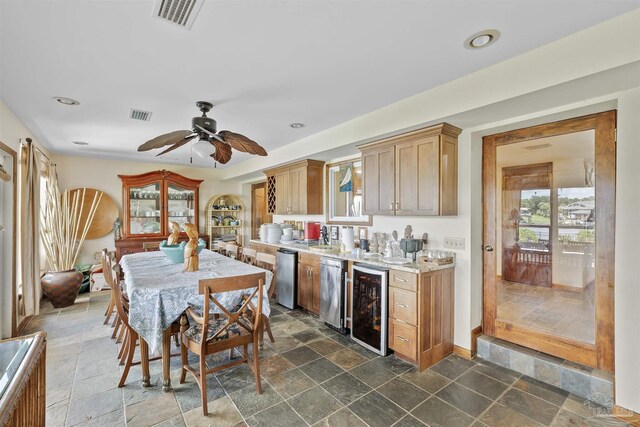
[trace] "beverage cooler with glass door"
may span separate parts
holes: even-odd
[[[388,270],[355,264],[352,268],[351,328],[351,338],[368,349],[385,357],[388,350],[387,342],[388,320]]]

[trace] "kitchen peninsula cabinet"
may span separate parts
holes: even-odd
[[[263,171],[267,177],[267,205],[268,213],[281,215],[296,214],[323,214],[323,178],[324,162],[315,160],[304,160],[276,168]]]
[[[443,123],[415,131],[359,146],[362,153],[364,189],[364,214],[381,215],[457,215],[457,138],[462,130],[447,123]]]
[[[203,180],[191,179],[167,170],[160,170],[137,175],[119,175],[122,181],[123,226],[122,238],[115,241],[117,259],[126,254],[145,251],[145,243],[154,244],[166,240],[170,233],[169,222],[177,222],[181,229],[180,240],[188,240],[183,228],[186,223],[191,223],[199,227],[199,187]],[[208,236],[200,235],[203,240],[208,241]]]

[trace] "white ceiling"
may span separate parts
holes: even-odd
[[[194,102],[203,99],[216,104],[210,115],[218,121],[218,130],[227,129],[247,135],[269,150],[292,142],[514,56],[639,7],[640,0],[570,1],[207,1],[190,32],[151,17],[153,1],[24,0],[20,1],[0,1],[0,97],[49,149],[61,153],[128,158],[155,161],[155,153],[136,153],[136,148],[145,141],[163,133],[190,127],[190,118],[198,114]],[[471,33],[494,27],[503,33],[499,41],[491,47],[475,51],[464,49],[462,43]],[[189,148],[185,146],[163,157],[163,162],[189,163]],[[150,122],[131,121],[128,117],[130,107],[154,112]],[[64,96],[80,100],[81,106],[66,107],[50,99],[54,96]],[[194,158],[194,165],[211,167],[213,161]],[[305,122],[306,128],[295,130],[287,127],[292,122]],[[235,152],[230,166],[249,157]],[[89,141],[88,147],[73,146],[72,141]]]

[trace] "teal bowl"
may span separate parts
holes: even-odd
[[[186,241],[181,242],[180,244],[174,245],[167,245],[167,240],[161,242],[159,248],[173,263],[180,264],[184,262],[184,249],[186,245]],[[198,240],[197,252],[198,254],[206,247],[206,243],[201,239]]]

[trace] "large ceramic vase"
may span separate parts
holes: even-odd
[[[83,281],[83,274],[75,269],[70,270],[53,272],[47,272],[41,280],[41,285],[44,293],[51,302],[54,308],[61,308],[73,305],[78,294]]]

